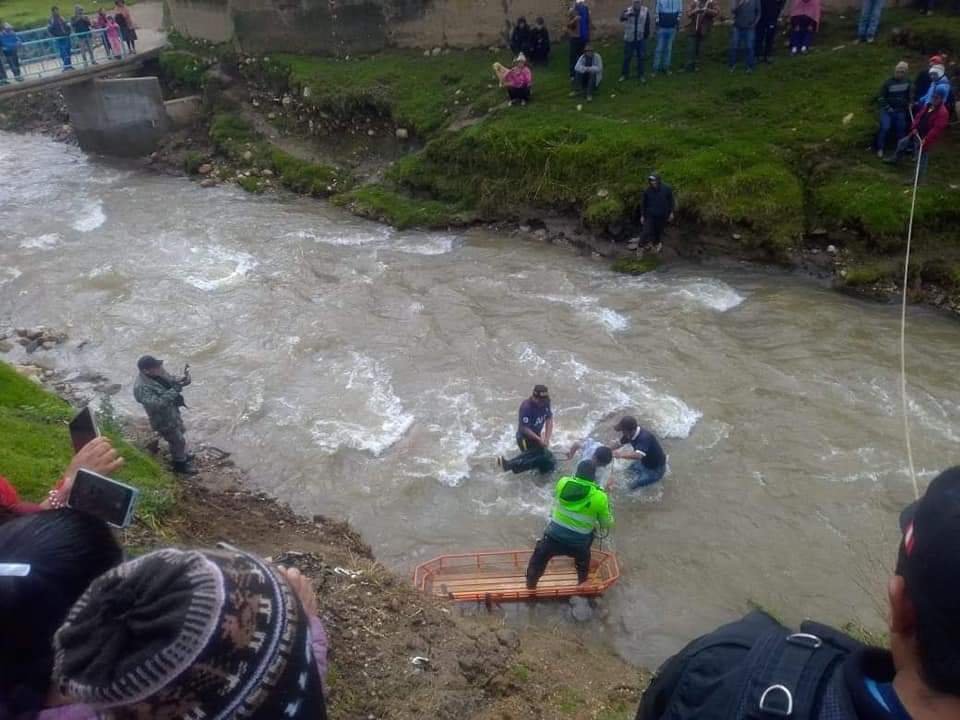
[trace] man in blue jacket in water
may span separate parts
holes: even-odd
[[[549,448],[553,430],[553,421],[548,389],[545,385],[539,384],[534,387],[531,397],[523,401],[519,409],[516,439],[521,454],[509,460],[501,456],[497,459],[498,466],[505,471],[512,471],[515,475],[535,468],[542,473],[551,472],[555,467],[555,460]]]
[[[622,434],[619,447],[630,446],[628,450],[615,449],[613,453],[614,458],[624,459],[634,461],[627,467],[628,489],[633,490],[658,482],[664,476],[666,469],[666,455],[656,437],[649,431],[639,426],[635,417],[625,415],[616,425],[614,429]]]

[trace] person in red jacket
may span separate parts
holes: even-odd
[[[898,142],[895,154],[886,161],[895,165],[904,154],[921,151],[919,174],[921,178],[925,177],[927,169],[929,153],[931,149],[939,140],[949,121],[949,114],[945,104],[946,97],[948,93],[946,87],[938,87],[934,93],[931,104],[925,105],[915,117],[910,132]]]

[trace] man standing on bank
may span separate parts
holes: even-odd
[[[595,482],[596,466],[593,460],[584,460],[578,466],[575,476],[559,478],[555,492],[555,503],[550,521],[543,536],[538,542],[528,564],[526,575],[526,585],[529,590],[535,589],[550,560],[557,555],[573,557],[578,577],[578,585],[586,582],[589,575],[591,552],[595,529],[606,530],[612,528],[614,521],[609,506],[607,495]]]
[[[627,467],[628,489],[633,490],[654,484],[663,478],[666,470],[666,455],[655,435],[639,425],[635,417],[625,415],[613,428],[621,434],[619,447],[630,446],[629,450],[614,450],[612,457],[634,461]]]
[[[549,447],[553,431],[553,422],[548,389],[545,385],[539,384],[534,387],[531,397],[523,401],[520,407],[516,440],[521,454],[509,460],[501,456],[497,459],[498,466],[505,471],[511,471],[516,474],[535,469],[542,473],[551,472],[555,467],[555,461]]]
[[[644,191],[641,210],[641,223],[643,227],[642,238],[643,244],[659,249],[667,223],[673,221],[674,217],[675,203],[672,188],[663,182],[658,174],[654,173],[648,177],[648,188]]]
[[[144,355],[138,361],[139,374],[135,383],[133,393],[135,398],[146,410],[152,429],[160,435],[168,442],[172,459],[172,467],[174,472],[185,475],[194,475],[198,472],[190,465],[191,456],[187,452],[184,424],[180,414],[180,408],[185,406],[181,389],[192,382],[189,371],[189,366],[185,366],[183,376],[178,379],[167,373],[163,366],[163,361],[149,355]]]

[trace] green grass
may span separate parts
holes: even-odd
[[[379,185],[372,185],[358,188],[352,191],[334,197],[334,203],[349,208],[357,214],[387,223],[401,229],[416,227],[439,229],[468,222],[472,217],[468,214],[464,214],[461,209],[441,201],[413,198]]]
[[[23,498],[34,501],[42,500],[70,462],[72,451],[67,423],[76,412],[68,404],[17,373],[10,365],[0,362],[0,472],[11,481]],[[172,476],[161,468],[154,460],[122,439],[108,421],[102,429],[127,462],[115,477],[141,490],[137,514],[141,519],[154,522],[173,506],[175,482]]]
[[[271,170],[283,186],[296,193],[318,197],[327,197],[338,192],[348,190],[352,182],[350,175],[332,166],[304,161],[272,146],[258,134],[248,122],[236,115],[222,111],[212,118],[209,134],[217,150],[239,164]],[[258,178],[243,178],[240,185],[249,191],[259,192],[263,189]]]
[[[198,92],[203,89],[204,81],[204,75],[211,65],[206,59],[186,50],[169,50],[161,53],[159,57],[160,77],[165,87],[175,90]]]
[[[614,271],[634,275],[640,275],[654,270],[661,265],[661,258],[657,255],[648,255],[638,258],[622,258],[617,260],[612,263],[611,268]]]
[[[455,51],[435,58],[400,50],[352,60],[288,56],[271,57],[271,63],[284,66],[296,93],[309,86],[308,100],[318,113],[345,120],[358,113],[389,118],[428,142],[422,151],[401,161],[388,174],[384,189],[476,209],[483,218],[509,217],[530,206],[580,214],[585,224],[598,230],[634,216],[649,172],[657,169],[678,193],[680,221],[695,221],[717,231],[740,233],[744,244],[779,257],[813,227],[858,232],[871,240],[873,249],[892,253],[901,247],[910,202],[902,183],[909,173],[909,162],[895,169],[881,163],[867,151],[877,126],[876,93],[899,59],[909,60],[913,74],[926,60],[919,50],[892,45],[886,38],[872,45],[853,45],[855,14],[844,20],[831,16],[811,55],[791,59],[781,48],[773,66],[760,66],[755,74],[729,73],[724,61],[728,40],[725,28],[718,28],[709,39],[702,71],[655,78],[646,84],[616,82],[622,51],[619,41],[599,45],[608,72],[592,104],[569,96],[565,48],[559,44],[549,69],[535,68],[534,101],[525,107],[504,107],[503,92],[495,87],[489,64],[508,57],[484,51]],[[955,229],[960,216],[960,179],[960,165],[949,161],[960,143],[949,135],[931,164],[931,175],[917,205],[916,243],[960,252]],[[898,26],[960,37],[960,19],[953,17],[920,18],[912,11],[888,8],[882,23],[886,33]],[[675,68],[681,67],[688,50],[685,33],[674,47]]]
[[[59,6],[62,16],[68,19],[73,15],[75,2],[71,3],[46,0],[0,0],[0,23],[7,22],[13,25],[15,29],[22,30],[45,27],[49,19],[51,7]],[[101,4],[84,4],[84,8],[89,15],[95,15],[97,7]],[[106,9],[114,7],[112,2],[105,2],[101,5]],[[127,5],[134,5],[136,0],[127,0]]]

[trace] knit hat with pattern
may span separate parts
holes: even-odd
[[[122,565],[97,579],[76,603],[53,640],[56,654],[54,678],[65,696],[96,708],[105,718],[271,719],[323,719],[326,715],[319,676],[312,652],[308,621],[291,588],[275,569],[249,554],[220,551],[181,551],[169,549],[154,552]]]

